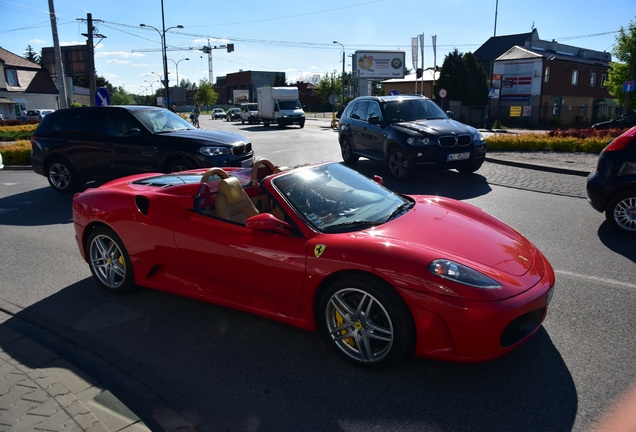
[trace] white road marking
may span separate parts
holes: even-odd
[[[636,284],[610,279],[597,277],[593,276],[584,275],[579,273],[572,272],[559,270],[555,270],[555,274],[561,274],[577,278],[600,282],[604,283],[618,286],[626,288],[636,289]]]

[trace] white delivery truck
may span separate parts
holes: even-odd
[[[295,87],[259,87],[257,90],[257,97],[258,113],[261,120],[266,127],[273,123],[281,127],[293,124],[297,124],[303,129],[305,122],[305,114],[298,99],[298,89]]]

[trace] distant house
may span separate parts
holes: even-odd
[[[417,78],[415,74],[410,74],[401,79],[389,79],[381,82],[387,95],[393,92],[393,94],[422,94],[427,97],[433,99],[437,99],[438,96],[432,94],[432,88],[435,81],[439,79],[440,73],[439,71],[434,72],[432,68],[428,68],[423,71],[421,78]]]
[[[4,119],[18,119],[21,108],[30,109],[59,109],[59,92],[48,71],[36,63],[27,60],[0,47],[0,112]]]
[[[530,40],[523,46],[513,46],[495,60],[493,78],[501,78],[492,82],[499,88],[499,98],[492,101],[497,108],[495,117],[507,117],[521,114],[532,124],[561,125],[574,125],[594,123],[614,115],[615,103],[605,86],[611,59],[610,53],[591,50],[565,45],[554,41]]]

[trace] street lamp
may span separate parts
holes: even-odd
[[[166,29],[165,26],[163,4],[163,0],[161,1],[162,13],[162,31],[152,26],[141,23],[139,27],[148,27],[154,29],[160,35],[162,47],[163,64],[165,83],[164,81],[165,93],[165,103],[169,105],[169,80],[168,76],[167,53],[167,49],[166,40],[165,36],[167,31],[171,29],[176,28],[182,29],[185,26],[181,25],[174,26]]]
[[[187,58],[183,58],[185,59],[180,59],[180,60],[175,62],[174,60],[170,59],[168,59],[174,63],[175,63],[177,78],[177,86],[181,85],[180,84],[178,70],[178,65],[181,61],[185,60],[188,61],[191,59]]]
[[[333,41],[334,44],[339,44],[342,48],[342,80],[341,78],[342,84],[342,104],[344,107],[345,99],[345,85],[344,81],[345,77],[344,78],[345,72],[345,46],[337,41]]]
[[[149,83],[151,91],[152,96],[154,97],[155,93],[154,94],[153,84],[156,82],[160,82],[159,80],[155,81],[151,81],[145,80],[143,81]]]

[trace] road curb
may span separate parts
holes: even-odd
[[[579,176],[583,177],[587,177],[590,173],[589,171],[585,171],[568,169],[564,168],[552,167],[541,165],[537,165],[513,161],[503,160],[486,156],[485,160],[489,162],[504,165],[522,168],[555,173],[562,174]]]

